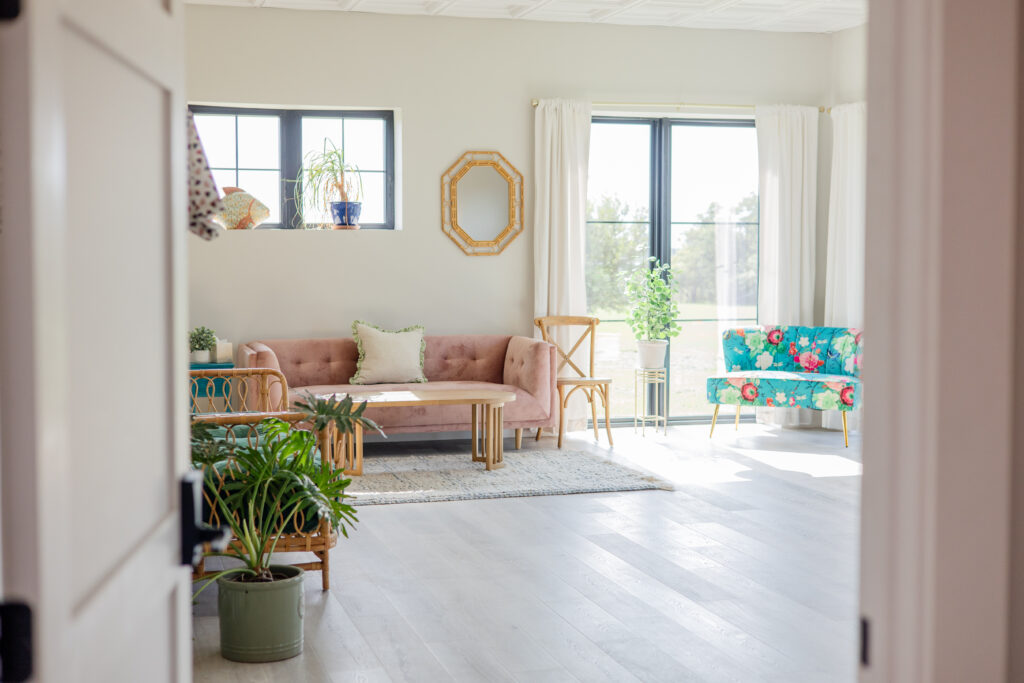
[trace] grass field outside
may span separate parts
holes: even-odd
[[[723,311],[713,304],[686,304],[681,306],[680,334],[670,342],[669,383],[669,416],[710,416],[713,409],[706,399],[706,381],[709,376],[724,370],[721,342],[721,335],[725,329],[755,325],[756,308],[752,306],[729,309],[730,319],[719,318]],[[597,374],[613,380],[611,404],[613,417],[632,418],[634,413],[634,380],[636,364],[636,341],[627,323],[622,320],[598,315],[602,321],[597,330],[595,361]]]

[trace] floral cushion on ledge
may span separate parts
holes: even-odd
[[[707,396],[710,403],[751,406],[801,407],[819,410],[833,410],[850,411],[860,406],[862,385],[859,379],[845,375],[830,375],[815,373],[779,371],[733,372],[709,378],[707,382]]]

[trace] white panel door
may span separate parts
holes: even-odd
[[[0,24],[0,330],[0,508],[4,600],[27,600],[35,614],[35,679],[49,683],[82,682],[180,683],[191,680],[188,568],[180,567],[178,481],[187,466],[184,323],[185,155],[183,77],[183,8],[179,0],[24,0],[20,17]]]

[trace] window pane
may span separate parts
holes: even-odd
[[[339,149],[342,149],[342,118],[335,118],[306,116],[302,118],[302,157],[304,161],[309,153],[318,154],[323,152],[326,139]]]
[[[250,171],[242,170],[238,172],[239,178],[239,187],[258,199],[266,205],[270,211],[267,223],[281,223],[281,200],[280,195],[281,191],[280,172],[276,171]]]
[[[385,222],[385,175],[381,173],[373,173],[361,172],[363,190],[360,223],[372,224]]]
[[[756,131],[753,127],[716,127],[689,125],[674,125],[672,129],[671,152],[671,213],[673,222],[757,222],[758,169]]]
[[[710,415],[714,408],[707,402],[706,387],[707,378],[724,370],[724,360],[721,342],[725,329],[755,325],[754,321],[721,321],[717,322],[682,322],[680,335],[670,341],[670,398],[669,402],[671,413],[678,416]],[[727,418],[735,413],[727,413],[720,418]],[[731,406],[727,406],[726,410],[732,410]]]
[[[280,154],[279,147],[280,129],[279,118],[275,116],[239,116],[238,121],[238,168],[265,169],[280,169]]]
[[[587,309],[589,313],[603,319],[623,319],[627,316],[629,307],[624,288],[624,280],[628,275],[646,264],[649,250],[649,223],[588,223],[586,229],[586,283]]]
[[[234,170],[212,169],[211,172],[215,182],[222,195],[225,187],[233,187],[237,186],[236,172]]]
[[[384,170],[385,140],[385,127],[383,119],[375,119],[347,118],[344,125],[344,148],[345,160],[363,170]]]
[[[194,118],[197,130],[210,166],[224,168],[234,168],[236,164],[235,116],[229,115],[195,114]]]
[[[596,330],[595,361],[595,369],[598,376],[612,378],[611,405],[611,417],[633,417],[633,381],[636,364],[636,343],[628,324],[624,322],[603,320]],[[603,418],[599,410],[599,419],[603,422]]]
[[[588,219],[617,220],[644,222],[649,219],[650,188],[650,143],[651,127],[647,124],[596,123],[592,125],[588,187]]]
[[[708,223],[673,225],[671,229],[672,264],[678,287],[678,298],[682,319],[725,319],[756,318],[758,274],[758,228],[757,224]]]

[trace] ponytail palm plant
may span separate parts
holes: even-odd
[[[363,193],[363,188],[361,174],[357,166],[346,162],[343,150],[338,149],[330,140],[325,140],[322,152],[310,152],[303,158],[303,165],[297,178],[293,181],[296,185],[296,203],[300,210],[309,205],[329,210],[330,202],[334,201],[347,202],[359,202]]]

